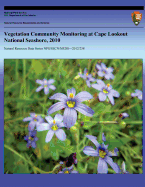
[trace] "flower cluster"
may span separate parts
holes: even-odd
[[[48,114],[45,118],[47,122],[47,124],[41,116],[34,113],[30,113],[30,117],[27,117],[23,119],[24,122],[29,121],[28,129],[30,134],[24,138],[27,142],[27,147],[31,147],[36,148],[36,141],[39,139],[35,136],[37,131],[48,131],[47,136],[46,134],[45,142],[50,142],[55,135],[60,141],[65,141],[66,137],[66,132],[61,128],[67,128],[68,130],[73,126],[74,126],[77,120],[77,116],[78,112],[82,113],[83,115],[91,117],[94,115],[94,111],[88,106],[81,102],[87,101],[94,98],[89,92],[85,91],[76,94],[76,88],[67,89],[67,90],[67,96],[63,93],[56,93],[48,98],[51,100],[57,100],[59,101],[48,108]],[[111,157],[118,156],[118,150],[119,149],[115,148],[113,153],[108,150],[108,145],[105,145],[106,138],[103,132],[102,134],[102,143],[98,143],[97,138],[91,135],[85,135],[89,140],[93,142],[97,149],[92,148],[94,147],[86,146],[84,147],[83,152],[87,155],[97,157],[99,157],[98,165],[97,169],[99,173],[108,173],[108,163],[116,173],[128,173],[125,168],[125,162],[122,163],[122,169],[115,163]],[[85,80],[88,87],[91,87],[99,91],[98,97],[99,101],[103,102],[108,98],[110,102],[113,106],[115,104],[114,97],[118,98],[120,95],[118,91],[114,90],[110,83],[105,84],[103,80],[94,78],[91,74],[90,75],[85,67],[84,71],[84,75],[79,73],[79,76]],[[114,75],[112,73],[114,69],[111,67],[107,68],[105,64],[101,62],[101,65],[97,64],[96,65],[97,72],[99,77],[104,77],[108,80],[114,79]],[[53,79],[45,80],[47,79],[39,80],[37,78],[36,83],[41,84],[36,90],[36,93],[43,89],[46,96],[49,92],[49,89],[55,90],[57,88],[51,84],[55,83]],[[74,170],[74,166],[77,162],[76,153],[71,155],[72,156],[73,164],[72,166],[63,168],[59,173],[63,173],[68,174],[77,173],[79,172]],[[136,91],[130,95],[133,97],[138,97],[138,99],[142,100],[142,91],[138,90],[134,90]],[[50,114],[63,109],[64,109],[63,115],[57,113],[53,119]],[[130,116],[126,113],[120,113],[119,116],[121,120]],[[81,126],[83,126],[83,122],[81,122]]]
[[[30,148],[31,147],[36,148],[36,141],[38,141],[38,138],[36,136],[37,131],[35,130],[33,131],[29,131],[29,135],[25,136],[24,139],[25,140],[27,141],[27,147]]]
[[[27,147],[31,148],[30,147],[36,148],[36,142],[38,139],[36,136],[37,130],[34,130],[38,128],[37,127],[44,121],[43,118],[40,118],[42,117],[34,113],[30,113],[30,117],[27,117],[22,120],[25,122],[29,121],[28,129],[29,133],[27,134],[30,134],[24,137],[24,138],[27,142]]]

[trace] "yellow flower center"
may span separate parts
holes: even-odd
[[[34,138],[30,137],[28,139],[32,141],[33,141]]]
[[[72,98],[74,97],[73,93],[70,93],[69,97]]]
[[[47,85],[44,85],[44,87],[47,87]]]
[[[67,101],[67,104],[69,108],[73,108],[75,106],[75,102],[73,101]]]
[[[57,121],[53,120],[53,124],[56,124],[56,122]]]
[[[57,125],[54,125],[50,128],[55,131],[58,129]]]
[[[99,155],[102,159],[103,158],[106,156],[106,152],[102,150],[99,150]]]
[[[35,115],[34,120],[35,121],[37,121],[37,118],[36,120],[37,116],[38,115]]]
[[[103,90],[103,91],[106,95],[108,92],[108,91],[104,89]]]
[[[88,73],[86,73],[86,76],[88,76]]]
[[[69,174],[69,171],[66,171],[63,173],[68,174]]]
[[[111,84],[107,84],[107,87],[111,86],[109,85]]]

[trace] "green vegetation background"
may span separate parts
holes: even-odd
[[[127,170],[131,173],[142,173],[142,101],[135,97],[133,99],[130,95],[136,89],[142,90],[142,60],[136,59],[133,60],[109,59],[100,60],[108,66],[114,68],[113,74],[116,76],[113,80],[105,80],[105,83],[109,83],[120,93],[120,97],[115,99],[115,105],[113,106],[106,101],[104,102],[99,102],[97,98],[98,91],[93,88],[87,87],[86,82],[81,78],[76,77],[80,71],[84,71],[85,67],[94,77],[99,78],[95,70],[95,66],[100,59],[94,59],[90,60],[86,59],[57,59],[47,60],[43,59],[39,60],[29,59],[20,60],[16,59],[6,59],[4,62],[4,173],[48,173],[52,171],[55,173],[53,168],[58,165],[60,160],[68,156],[73,152],[77,152],[78,165],[74,168],[80,172],[78,173],[97,173],[97,166],[98,158],[94,157],[89,157],[90,159],[81,151],[87,145],[95,146],[84,136],[88,134],[96,136],[98,137],[98,141],[101,140],[101,132],[105,133],[107,142],[111,151],[113,151],[114,147],[118,147],[120,156],[112,158],[120,167],[123,161],[125,161]],[[57,141],[57,143],[53,140],[47,144],[45,142],[46,132],[37,132],[38,139],[36,149],[26,147],[27,142],[24,140],[24,136],[28,134],[28,123],[21,121],[32,112],[39,114],[44,118],[47,113],[48,108],[58,101],[49,100],[49,97],[58,92],[66,94],[67,90],[73,87],[75,88],[77,93],[85,90],[92,94],[95,97],[90,101],[83,102],[95,111],[94,117],[86,117],[82,114],[78,114],[78,120],[74,127],[69,130],[65,129],[67,136],[66,142]],[[35,91],[39,84],[35,83],[36,79],[54,79],[55,81],[56,91],[50,90],[50,93],[46,97],[43,90],[37,93]],[[109,123],[105,123],[107,121],[114,121],[121,112],[126,112],[130,115],[119,124]],[[57,113],[63,114],[63,111],[59,111],[52,114],[52,118]],[[114,173],[110,166],[109,168],[109,173]],[[80,126],[81,122],[84,122],[84,126]],[[102,120],[104,123],[97,123]]]

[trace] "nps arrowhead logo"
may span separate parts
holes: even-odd
[[[132,13],[131,12],[132,20],[136,26],[139,24],[142,18],[142,13],[138,12],[140,11],[136,11]]]

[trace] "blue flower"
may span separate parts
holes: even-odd
[[[69,128],[75,124],[77,119],[77,114],[76,110],[87,116],[91,116],[90,117],[94,114],[94,111],[89,107],[81,103],[82,102],[86,100],[92,99],[94,97],[91,94],[85,91],[83,91],[79,93],[75,96],[76,92],[77,91],[73,88],[67,90],[67,97],[66,95],[61,93],[57,93],[50,97],[49,99],[53,99],[61,101],[57,103],[56,103],[49,108],[48,110],[48,114],[51,114],[55,112],[64,108],[65,108],[64,113],[64,117],[63,121],[67,128]]]
[[[122,165],[122,169],[121,170],[122,174],[130,174],[128,173],[130,172],[126,171],[125,162],[123,160]]]
[[[116,173],[120,173],[120,169],[118,165],[117,164],[113,162],[112,158],[109,157],[112,156],[119,156],[117,155],[118,149],[116,148],[114,149],[114,153],[111,152],[107,150],[108,147],[109,146],[104,144],[104,141],[106,141],[106,139],[104,135],[104,133],[102,133],[102,139],[103,143],[101,144],[99,144],[96,137],[91,135],[87,135],[86,137],[92,141],[95,145],[97,147],[96,151],[93,147],[89,146],[86,146],[83,150],[83,152],[87,155],[92,156],[99,157],[98,166],[97,171],[98,169],[98,173],[108,173],[108,168],[107,163],[111,166]]]
[[[63,121],[63,116],[59,114],[56,114],[54,118],[54,119],[50,116],[45,117],[45,119],[46,119],[48,123],[44,123],[40,124],[37,128],[37,131],[40,131],[49,130],[46,137],[45,142],[50,142],[54,134],[56,135],[56,137],[62,141],[64,141],[66,139],[66,135],[64,131],[61,129],[59,128],[64,127],[64,125],[62,121]]]
[[[105,64],[103,63],[101,63],[101,65],[96,64],[96,68],[100,71],[98,71],[98,76],[103,77],[104,76],[107,80],[114,79],[114,75],[112,73],[114,69],[111,67],[107,68]]]
[[[142,91],[141,91],[137,89],[136,88],[135,93],[132,93],[131,96],[134,97],[138,97],[138,99],[142,100]]]
[[[44,122],[43,118],[40,116],[34,113],[30,113],[30,117],[27,117],[22,120],[25,121],[23,122],[30,121],[28,128],[29,131],[33,131],[35,127],[37,127],[39,124]]]
[[[128,117],[130,116],[126,113],[121,113],[120,115],[119,113],[119,118],[120,116],[122,120],[123,119]]]
[[[114,98],[112,97],[118,97],[121,95],[115,90],[113,90],[111,85],[109,84],[105,85],[105,83],[101,80],[97,80],[97,83],[99,84],[92,84],[92,87],[100,91],[99,95],[98,96],[99,100],[101,101],[105,101],[107,97],[107,95],[112,105],[114,105]]]
[[[23,138],[27,141],[27,145],[28,149],[30,147],[36,148],[36,141],[38,141],[38,137],[37,139],[36,134],[37,131],[35,130],[33,131],[29,131],[29,135],[28,135]]]
[[[46,96],[49,92],[49,89],[55,90],[57,88],[53,85],[51,84],[55,82],[54,81],[53,79],[49,79],[49,80],[44,79],[42,80],[36,80],[36,84],[37,83],[42,85],[40,86],[36,89],[36,92],[38,92],[43,89],[44,89],[44,92]]]
[[[58,174],[77,174],[78,172],[78,171],[73,170],[73,164],[72,166],[67,168],[63,168],[62,171],[58,172]]]
[[[85,67],[84,74],[80,74],[79,72],[79,76],[85,80],[86,80],[86,83],[88,87],[91,87],[90,82],[94,82],[96,79],[91,76],[93,75],[89,74],[88,75],[88,71]]]

